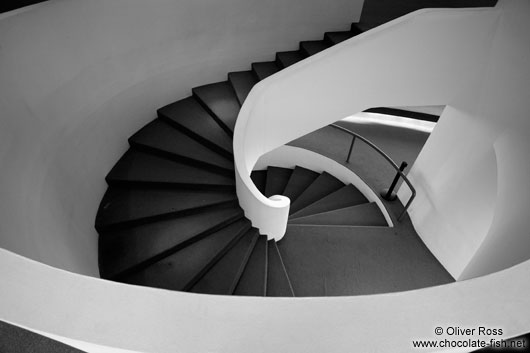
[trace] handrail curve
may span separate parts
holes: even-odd
[[[382,150],[376,145],[368,139],[350,130],[336,124],[330,124],[330,126],[341,131],[353,136],[354,140],[352,142],[347,159],[348,161],[351,154],[353,143],[356,138],[360,139],[386,159],[399,175],[408,186],[411,191],[411,195],[402,212],[398,217],[398,222],[402,219],[416,196],[416,190],[410,181],[395,162]]]
[[[470,10],[427,9],[417,11],[354,37],[295,64],[256,84],[247,97],[240,111],[234,131],[234,158],[236,174],[236,188],[240,204],[246,216],[261,233],[277,240],[285,233],[289,208],[285,199],[282,203],[265,198],[256,188],[250,177],[252,169],[261,156],[291,141],[346,117],[374,106],[401,106],[448,105],[465,87],[459,82],[471,82],[480,68],[471,69],[461,62],[476,62],[485,55],[484,51],[491,38],[490,29],[496,25],[498,14],[495,10],[474,9]],[[393,55],[382,55],[391,48]],[[435,44],[429,45],[430,50],[425,50],[426,42]]]

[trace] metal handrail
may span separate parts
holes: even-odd
[[[346,162],[349,162],[350,158],[356,138],[361,140],[385,158],[396,171],[399,176],[401,177],[411,190],[411,196],[406,204],[404,209],[398,218],[399,222],[406,213],[409,207],[416,196],[416,191],[412,184],[407,177],[394,161],[384,152],[377,146],[369,140],[362,136],[350,130],[338,125],[334,124],[330,124],[331,127],[335,128],[344,132],[352,136],[352,140],[347,157]]]

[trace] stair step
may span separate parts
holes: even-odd
[[[258,238],[259,234],[257,229],[253,228],[248,231],[209,271],[205,273],[197,283],[192,287],[190,291],[196,293],[226,295],[232,294],[243,272]]]
[[[129,274],[120,278],[120,282],[166,289],[184,291],[188,290],[228,251],[234,246],[250,227],[250,222],[245,219],[237,221],[206,237],[187,246],[175,253],[162,259],[155,263],[137,272]]]
[[[166,106],[157,110],[158,116],[162,119],[214,151],[220,153],[231,161],[233,160],[233,144],[232,140],[216,122],[212,117],[200,104],[194,97],[189,97]]]
[[[300,42],[300,47],[301,51],[305,53],[307,56],[311,56],[330,47],[329,43],[323,40],[316,40],[314,41],[306,41]]]
[[[266,183],[267,175],[267,170],[256,170],[251,172],[251,178],[255,185],[262,194],[266,193],[265,192]]]
[[[182,163],[162,157],[141,151],[129,149],[120,159],[108,174],[106,180],[109,185],[122,185],[143,186],[166,187],[179,187],[193,189],[220,190],[235,190],[235,182],[234,178],[215,172]]]
[[[350,32],[355,36],[359,34],[363,33],[363,30],[360,28],[358,23],[352,23],[350,28]]]
[[[270,240],[268,243],[268,261],[267,284],[267,297],[294,297],[295,295],[279,250],[274,240]]]
[[[185,163],[201,167],[214,168],[219,171],[232,175],[234,167],[233,162],[214,152],[189,136],[160,119],[156,119],[146,125],[129,139],[129,143],[137,149],[139,149],[184,162]]]
[[[267,170],[267,174],[265,192],[264,196],[269,197],[275,195],[283,195],[283,190],[284,192],[286,186],[293,171],[292,169],[277,167],[269,166]]]
[[[388,226],[388,225],[381,211],[375,202],[372,202],[359,205],[347,207],[331,211],[316,214],[298,218],[289,221],[290,224],[325,225],[363,226]]]
[[[302,51],[298,50],[294,51],[278,52],[276,55],[276,63],[279,67],[284,68],[288,67],[302,60],[306,57]]]
[[[280,69],[273,60],[272,62],[261,62],[253,63],[252,66],[252,70],[256,76],[259,81],[260,81],[274,74],[279,71],[280,71]]]
[[[302,167],[296,166],[292,173],[286,186],[282,194],[290,199],[292,204],[300,194],[312,183],[313,183],[320,174],[311,170]]]
[[[268,259],[267,256],[268,249],[267,242],[267,236],[264,235],[260,235],[238,283],[234,291],[234,295],[257,296],[266,296]]]
[[[214,118],[217,122],[230,137],[232,137],[235,125],[240,108],[239,102],[229,81],[220,82],[196,87],[192,89],[193,94],[203,106]]]
[[[240,105],[242,105],[252,88],[258,81],[256,77],[253,72],[249,70],[249,71],[232,72],[228,74],[228,79],[232,86],[235,92]]]
[[[196,214],[141,225],[133,227],[100,234],[99,241],[99,265],[101,276],[105,278],[113,278],[137,270],[155,262],[206,236],[243,217],[243,211],[237,206],[233,206],[222,209],[206,211]]]
[[[237,195],[231,191],[187,190],[162,188],[158,189],[144,189],[140,188],[132,189],[117,187],[109,187],[102,200],[96,218],[96,228],[100,231],[122,228],[173,217],[179,215],[196,213],[206,209],[215,208],[223,208],[229,205],[237,204]]]
[[[339,31],[337,32],[326,32],[324,36],[324,40],[326,40],[329,44],[334,45],[344,41],[353,37],[354,33],[350,31]]]
[[[304,192],[296,199],[294,203],[291,203],[290,210],[290,214],[293,214],[337,190],[346,185],[333,176],[326,172],[324,172],[319,176],[318,176],[312,184],[308,186]]]
[[[369,202],[362,193],[357,188],[350,184],[343,187],[306,207],[291,215],[289,219],[293,219],[310,215],[329,211],[346,207],[353,206]]]
[[[438,262],[417,235],[399,233],[404,236],[396,236],[396,229],[388,227],[363,227],[288,225],[286,233],[282,240],[277,243],[285,265],[289,272],[290,280],[297,297],[369,295],[379,293],[386,293],[416,289],[454,282],[454,280]]]

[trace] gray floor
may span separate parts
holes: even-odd
[[[39,352],[48,353],[83,353],[83,351],[76,349],[72,347],[20,327],[12,325],[3,321],[0,321],[0,352],[5,353],[41,353]]]
[[[395,227],[356,227],[300,226],[290,225],[285,237],[278,244],[288,272],[291,276],[296,296],[351,295],[371,294],[400,291],[422,288],[449,283],[455,281],[427,248],[416,233],[408,217],[404,218],[402,222],[395,221],[403,207],[399,201],[389,202],[384,201],[395,223]],[[351,137],[340,131],[327,126],[289,144],[320,153],[339,162],[354,171],[376,192],[389,185],[396,174],[383,158],[362,143],[357,142],[349,164],[345,162]],[[399,163],[402,159],[412,165],[430,134],[413,130],[376,124],[359,124],[348,122],[341,122],[340,124],[368,138]],[[305,279],[298,282],[296,278]]]

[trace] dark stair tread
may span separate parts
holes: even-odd
[[[255,76],[253,72],[249,70],[249,71],[232,72],[228,74],[228,79],[232,86],[235,92],[240,105],[242,105],[252,88],[258,81]]]
[[[245,219],[241,219],[202,239],[193,243],[173,254],[160,260],[141,270],[127,275],[120,278],[121,281],[126,283],[167,289],[184,291],[188,290],[239,240],[250,227],[250,222]]]
[[[267,269],[268,265],[267,250],[267,236],[263,235],[260,235],[238,283],[234,291],[234,295],[257,296],[266,296],[267,288]]]
[[[298,196],[302,194],[302,193],[320,174],[311,170],[302,167],[296,166],[292,173],[284,190],[282,194],[290,199],[292,204]]]
[[[268,243],[268,261],[267,284],[267,297],[295,297],[294,292],[291,284],[279,250],[274,240],[270,240]]]
[[[252,70],[256,76],[258,80],[262,80],[274,74],[279,71],[280,71],[280,69],[273,60],[272,62],[261,62],[253,63],[252,66]]]
[[[190,290],[191,292],[207,294],[230,295],[232,294],[242,274],[258,238],[259,234],[257,229],[253,228],[248,231],[209,271],[204,274]]]
[[[326,172],[323,172],[320,176],[316,178],[314,182],[306,188],[306,189],[291,205],[290,209],[290,213],[293,214],[337,190],[346,185],[333,176]]]
[[[158,116],[162,119],[184,132],[214,151],[220,153],[230,160],[233,160],[233,144],[232,140],[206,110],[200,104],[194,97],[188,97],[166,106],[162,108],[158,109]]]
[[[101,234],[99,238],[99,263],[101,276],[106,279],[147,266],[203,237],[214,232],[244,216],[243,211],[237,206],[233,206],[222,209],[206,211],[196,214],[146,224]]]
[[[317,53],[326,49],[330,46],[326,41],[322,40],[316,40],[314,41],[306,41],[300,42],[300,48],[307,56],[311,56]]]
[[[351,38],[356,34],[350,31],[338,31],[336,32],[326,32],[324,38],[327,42],[333,45],[337,44]]]
[[[264,196],[269,197],[275,195],[283,195],[283,190],[284,192],[286,186],[293,171],[292,169],[277,167],[269,166],[267,170],[267,174],[265,191]]]
[[[251,178],[255,185],[262,194],[266,193],[265,192],[266,183],[267,175],[267,170],[253,170],[251,174]]]
[[[366,295],[409,290],[423,288],[453,282],[455,281],[440,264],[416,234],[397,236],[395,228],[385,227],[355,227],[333,226],[288,225],[285,236],[277,244],[281,252],[283,261],[289,273],[291,283],[297,297]]]
[[[216,120],[229,136],[232,136],[237,118],[240,109],[240,105],[231,84],[227,81],[224,81],[193,88],[193,95],[201,102],[203,106]]]
[[[290,224],[325,225],[363,226],[388,226],[388,225],[381,211],[375,202],[372,202],[359,205],[347,207],[335,210],[307,216],[294,219],[289,221]]]
[[[233,190],[235,186],[235,182],[234,178],[226,175],[200,168],[134,149],[129,149],[119,160],[106,177],[107,182],[111,185],[117,185],[130,184],[134,185],[171,186],[176,186],[190,188],[229,190]]]
[[[123,228],[156,220],[165,219],[181,214],[189,214],[199,212],[205,209],[233,204],[237,203],[237,195],[232,191],[188,190],[162,188],[158,189],[145,189],[141,188],[131,189],[116,187],[109,187],[102,200],[96,218],[96,226],[98,230]]]
[[[291,215],[289,219],[293,219],[310,215],[329,211],[341,208],[367,203],[368,201],[364,195],[354,186],[350,184],[343,187],[306,207]]]
[[[306,57],[302,51],[298,50],[294,51],[278,52],[276,55],[276,61],[277,65],[283,68],[289,67],[290,66],[302,60]]]
[[[160,119],[156,119],[146,125],[128,140],[131,145],[141,149],[186,162],[193,165],[208,167],[212,166],[226,170],[233,174],[234,163],[221,156],[194,139]]]
[[[350,29],[350,31],[354,36],[359,34],[363,33],[363,30],[360,28],[358,23],[352,23]]]

